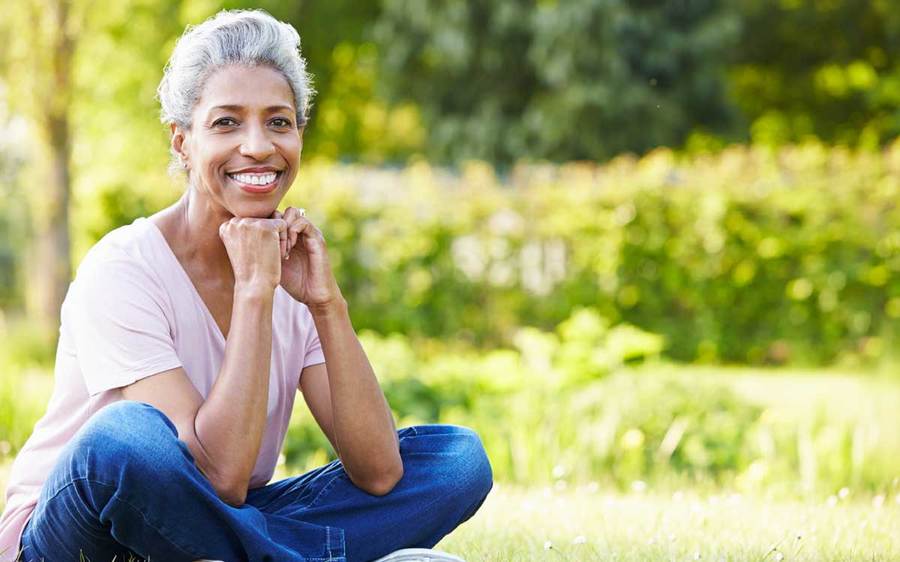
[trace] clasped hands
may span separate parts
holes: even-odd
[[[219,233],[228,253],[234,272],[236,282],[260,279],[279,284],[295,299],[311,307],[321,307],[340,300],[342,296],[333,274],[328,256],[323,234],[305,215],[304,210],[288,206],[283,212],[275,211],[267,218],[253,218],[233,217],[220,226]],[[277,255],[274,243],[277,236]]]

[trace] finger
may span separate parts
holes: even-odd
[[[302,208],[287,207],[283,215],[288,224],[289,236],[289,248],[296,246],[300,237],[304,232],[311,237],[318,238],[324,243],[325,239],[320,230],[313,225],[306,216],[306,210]]]
[[[288,225],[288,258],[291,250],[296,243],[297,234],[291,227],[298,219],[301,215],[295,207],[287,207],[284,212],[283,217]]]
[[[280,255],[283,259],[286,255],[287,249],[287,222],[280,217],[274,217],[270,224],[275,228],[278,235],[279,241]]]
[[[283,218],[290,224],[291,224],[305,217],[305,210],[292,207],[287,207],[283,214]]]
[[[289,250],[283,240],[283,236],[279,232],[279,240],[281,256],[284,257]],[[283,220],[284,219],[283,215],[279,210],[274,210],[271,216],[272,219],[279,219]]]
[[[290,225],[289,230],[291,241],[295,246],[301,234],[305,232],[311,234],[315,228],[309,221],[304,218],[299,218],[298,221]]]
[[[258,221],[257,226],[264,229],[275,231],[279,237],[284,237],[286,240],[288,224],[285,220],[278,218],[280,219],[257,219]]]

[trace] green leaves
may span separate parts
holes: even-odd
[[[475,158],[506,164],[520,158],[556,160],[605,159],[624,151],[644,151],[663,144],[681,144],[690,129],[701,125],[720,132],[730,124],[721,81],[726,55],[737,36],[737,16],[721,1],[641,3],[613,1],[543,2],[532,1],[440,3],[426,7],[415,1],[387,0],[374,32],[381,52],[382,81],[391,100],[411,100],[421,107],[429,135],[424,151],[433,161],[454,162]]]

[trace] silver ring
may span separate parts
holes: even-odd
[[[306,215],[306,210],[303,208],[299,208],[298,210],[301,217],[305,217]]]

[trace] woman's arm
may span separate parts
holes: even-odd
[[[377,496],[388,493],[403,475],[403,470],[396,430],[390,409],[371,366],[351,324],[346,301],[341,297],[328,304],[310,307],[326,362],[327,389],[330,395],[330,412],[314,414],[317,420],[327,420],[325,424],[331,428],[331,439],[347,474],[357,487]],[[324,403],[321,397],[307,398],[307,402]]]
[[[350,479],[360,488],[375,495],[387,494],[404,474],[396,432],[390,410],[370,364],[351,324],[347,304],[334,277],[322,232],[312,224],[301,209],[288,207],[283,214],[276,211],[273,216],[287,221],[288,238],[282,264],[281,286],[296,300],[306,305],[312,315],[325,359],[328,384],[317,386],[329,388],[330,400],[326,401],[319,396],[311,399],[317,404],[330,404],[330,413],[316,412],[316,420],[331,419],[323,424],[323,431],[332,430],[331,439]]]
[[[186,443],[200,471],[207,477],[220,499],[236,507],[244,504],[249,482],[261,442],[266,419],[271,337],[272,296],[264,293],[236,289],[231,328],[226,343],[224,360],[215,383],[205,401],[181,367],[141,379],[122,388],[123,398],[150,404],[163,412],[176,425],[179,439]]]
[[[278,232],[274,229],[285,226],[275,221],[243,219],[226,223],[221,231],[226,239],[235,273],[231,320],[226,340],[224,358],[214,385],[204,401],[180,368],[164,377],[156,376],[147,377],[123,389],[124,398],[150,403],[164,412],[179,429],[179,438],[187,443],[201,471],[207,476],[220,498],[231,505],[238,506],[244,503],[263,437],[267,415],[271,356],[273,304],[278,271]],[[186,387],[193,391],[184,394]]]
[[[272,322],[274,291],[267,287],[235,287],[230,329],[226,341],[224,357],[217,379],[195,418],[195,428],[198,440],[211,457],[219,472],[219,479],[228,493],[231,505],[240,505],[244,503],[263,437],[267,417],[272,339]]]

